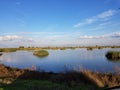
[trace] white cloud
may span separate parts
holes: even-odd
[[[109,38],[120,38],[120,32],[115,33],[110,34],[106,35],[96,36],[87,36],[89,35],[80,36],[81,39],[96,39]]]
[[[32,38],[27,39],[28,42],[32,42],[36,41]]]
[[[107,36],[90,36],[84,35],[86,36],[80,36],[80,38],[87,39],[94,39],[101,38],[105,38]]]
[[[120,36],[120,32],[116,32],[118,33],[115,33],[115,35]]]
[[[20,37],[20,35],[12,35],[0,36],[0,47],[17,47],[21,45],[28,46],[69,46],[84,45],[120,45],[120,32],[116,32],[104,35],[97,36],[93,36],[83,35],[83,36],[80,34],[74,32],[74,33],[67,32],[65,33],[55,33],[53,34],[55,35],[51,34],[44,36],[38,35],[38,37],[35,37],[30,34],[30,37],[28,34],[28,37],[25,33],[25,36]]]
[[[8,35],[4,36],[0,36],[0,41],[4,41],[13,40],[20,39],[22,37],[15,35]]]
[[[120,38],[120,32],[116,32],[118,33],[115,33],[112,37]]]
[[[91,24],[98,21],[104,21],[109,20],[109,18],[116,14],[117,11],[115,10],[110,10],[106,11],[97,15],[90,18],[86,19],[82,22],[75,24],[74,27],[79,27],[85,25]]]
[[[104,18],[102,19],[107,18],[112,16],[117,12],[115,10],[110,10],[106,11],[96,16],[96,18]]]

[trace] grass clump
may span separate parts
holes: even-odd
[[[49,52],[45,50],[41,50],[37,51],[34,51],[33,55],[41,57],[48,56],[49,54]]]
[[[107,51],[106,57],[110,60],[120,60],[120,51],[109,51],[108,53]]]

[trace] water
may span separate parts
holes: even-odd
[[[85,50],[87,49],[83,49],[69,50],[71,49],[63,50],[48,50],[49,52],[49,56],[43,58],[39,58],[39,57],[33,55],[33,51],[20,51],[9,53],[3,53],[2,57],[1,55],[0,58],[0,63],[4,64],[4,65],[13,67],[22,68],[31,68],[33,65],[37,67],[37,70],[43,70],[47,72],[64,72],[70,70],[78,70],[78,72],[81,68],[84,69],[91,70],[91,71],[108,72],[116,72],[115,67],[120,67],[120,61],[116,62],[108,60],[107,59],[105,56],[106,52],[110,50],[120,50],[120,49],[116,49],[107,48],[99,50],[97,49],[90,51]]]

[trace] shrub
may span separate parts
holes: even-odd
[[[62,47],[64,48],[60,48],[60,50],[65,50],[67,48]]]
[[[87,48],[87,50],[94,50],[92,49],[94,48],[91,47]]]
[[[24,46],[19,46],[19,48],[24,48]]]

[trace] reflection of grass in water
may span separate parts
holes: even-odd
[[[107,59],[107,60],[112,62],[115,63],[120,62],[120,60],[116,59]]]
[[[0,56],[2,56],[2,53],[0,53]]]
[[[32,54],[35,56],[35,57],[41,60],[42,60],[47,57],[48,57],[48,55],[44,56],[40,56]]]
[[[116,61],[114,62],[119,61],[120,61],[120,51],[108,51],[106,54],[107,59],[110,61]]]

